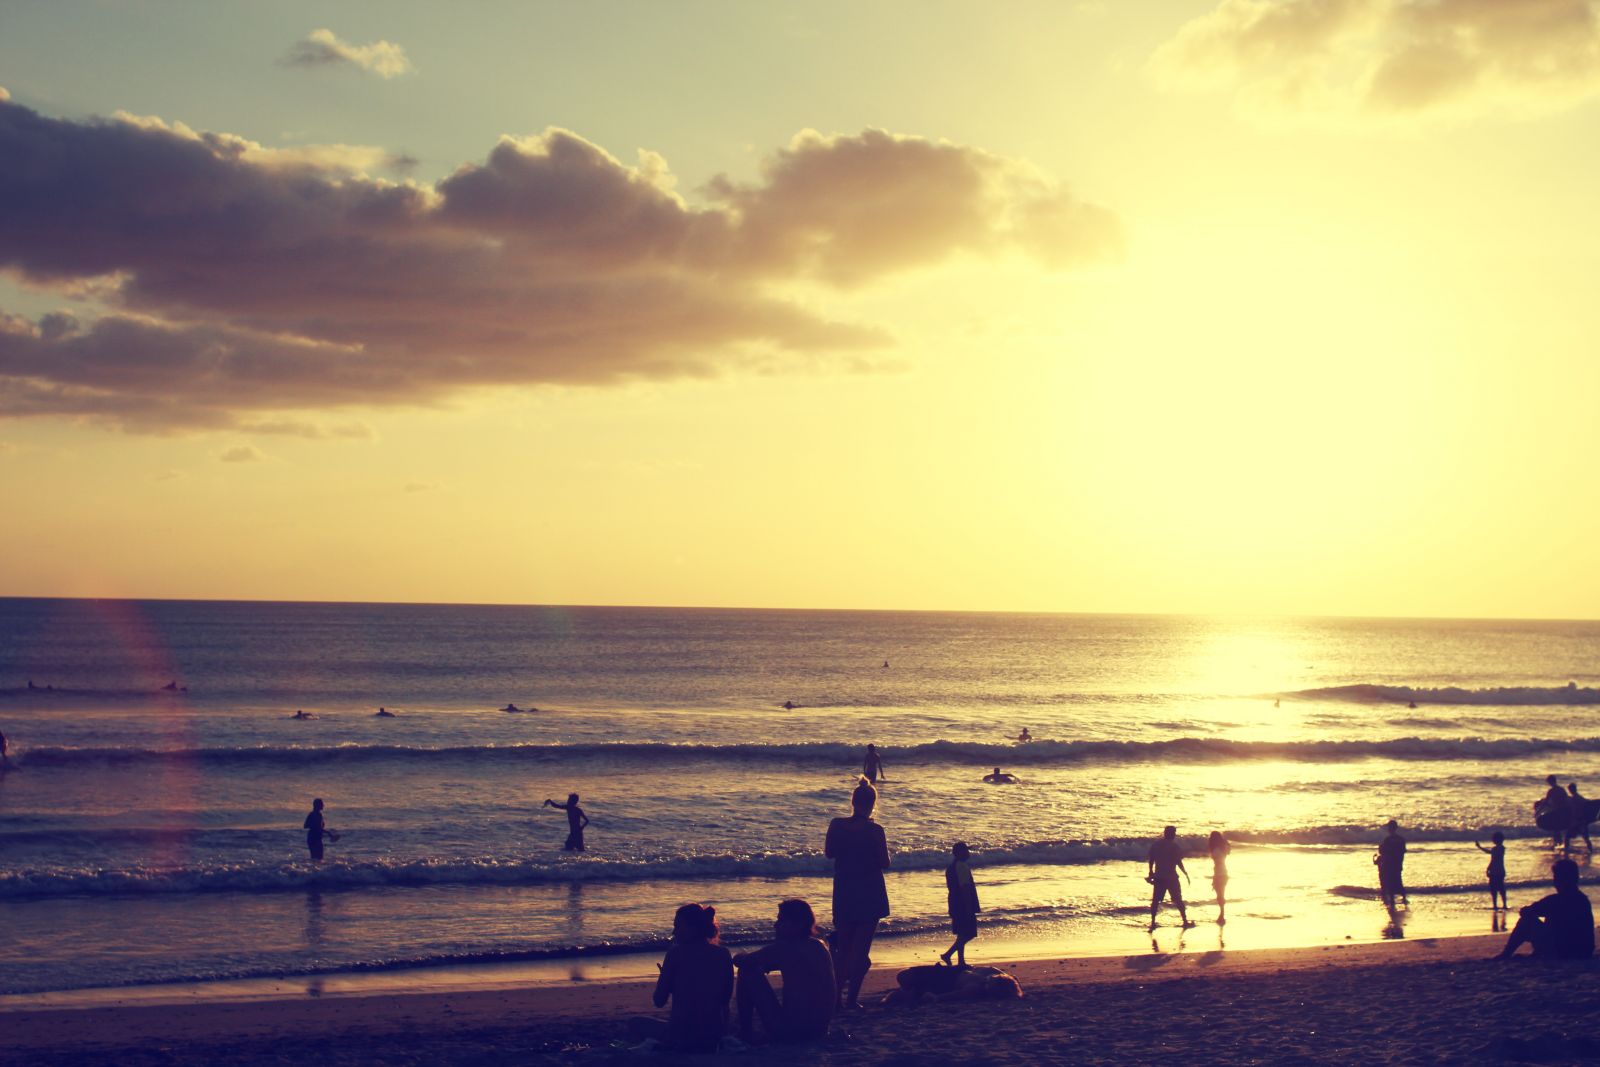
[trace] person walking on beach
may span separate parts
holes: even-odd
[[[323,841],[325,837],[337,841],[339,836],[326,826],[323,799],[315,798],[310,812],[304,821],[303,827],[307,832],[307,846],[311,860],[320,863],[324,857]]]
[[[1572,820],[1567,839],[1569,844],[1573,835],[1578,834],[1582,836],[1587,850],[1592,853],[1593,849],[1588,827],[1592,821],[1590,806],[1590,801],[1579,793],[1577,784],[1574,780],[1567,785],[1570,801]]]
[[[776,941],[760,949],[735,955],[732,960],[737,971],[736,1002],[740,1036],[747,1041],[754,1040],[753,1023],[758,1017],[766,1034],[775,1042],[788,1043],[820,1039],[827,1034],[837,999],[834,961],[825,942],[817,934],[815,916],[812,907],[805,900],[789,899],[780,903],[774,925]],[[782,998],[777,995],[765,975],[776,969],[782,974]]]
[[[1504,960],[1511,958],[1523,943],[1533,945],[1533,955],[1538,958],[1571,959],[1590,959],[1595,952],[1595,925],[1590,901],[1579,888],[1579,872],[1577,863],[1563,857],[1552,865],[1552,876],[1556,892],[1523,908],[1503,950],[1495,959]]]
[[[1150,929],[1154,930],[1157,924],[1157,911],[1164,898],[1170,894],[1172,901],[1179,909],[1182,926],[1187,928],[1195,925],[1187,919],[1186,908],[1177,872],[1182,871],[1184,878],[1189,880],[1189,875],[1183,863],[1183,852],[1175,837],[1176,827],[1169,825],[1164,828],[1162,837],[1156,840],[1149,848],[1146,880],[1153,888],[1150,910]]]
[[[868,783],[875,783],[880,779],[887,780],[884,771],[883,762],[874,744],[869,742],[864,760],[863,773]]]
[[[1548,787],[1546,794],[1533,805],[1536,825],[1552,834],[1552,847],[1566,848],[1570,842],[1570,831],[1572,819],[1570,796],[1559,784],[1555,775],[1550,773],[1546,779]]]
[[[860,987],[871,965],[870,951],[878,922],[891,914],[883,872],[890,864],[884,828],[872,819],[878,791],[863,777],[852,794],[852,815],[831,820],[825,839],[825,857],[834,860],[833,900],[835,970],[844,1007],[857,1007]]]
[[[958,967],[967,967],[964,951],[966,944],[977,936],[977,914],[981,909],[970,865],[970,851],[965,842],[956,842],[952,847],[952,861],[945,870],[948,909],[955,941],[947,951],[941,954],[940,960],[948,965],[955,954]]]
[[[1231,845],[1220,831],[1214,831],[1210,833],[1208,841],[1208,850],[1213,862],[1213,871],[1212,882],[1218,906],[1217,924],[1221,925],[1225,924],[1225,892],[1228,879],[1227,858],[1231,851]]]
[[[1372,861],[1378,868],[1381,897],[1386,908],[1393,909],[1397,895],[1403,905],[1410,906],[1403,880],[1403,868],[1406,851],[1406,842],[1399,834],[1397,820],[1390,819],[1386,825],[1387,835],[1380,843]]]
[[[569,833],[563,846],[564,851],[585,852],[584,829],[590,821],[579,805],[579,793],[570,793],[565,804],[547,798],[544,802],[544,806],[564,810],[567,814],[569,822]]]
[[[1490,858],[1486,870],[1491,900],[1491,909],[1508,909],[1506,894],[1505,850],[1503,833],[1496,831],[1492,836],[1493,847],[1487,848],[1475,840],[1475,847],[1488,854]]]
[[[731,953],[719,943],[719,931],[714,908],[688,902],[678,908],[674,918],[672,943],[659,967],[659,975],[652,999],[658,1009],[671,1002],[670,1018],[664,1024],[658,1019],[635,1020],[635,1036],[658,1038],[668,1051],[686,1053],[715,1053],[727,1026],[729,1006],[734,990],[734,974]]]

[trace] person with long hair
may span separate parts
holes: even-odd
[[[1231,845],[1220,831],[1212,830],[1208,840],[1208,850],[1213,861],[1213,869],[1212,882],[1218,906],[1218,925],[1225,924],[1225,891],[1229,876],[1226,864],[1227,858],[1231,851]]]
[[[872,819],[878,791],[863,777],[852,794],[852,815],[831,820],[825,840],[825,856],[834,860],[833,899],[835,968],[843,1007],[857,1007],[860,987],[871,965],[870,951],[878,922],[891,914],[883,872],[891,864],[883,827]]]
[[[734,977],[731,953],[719,943],[720,932],[714,907],[689,902],[679,907],[674,918],[672,942],[661,965],[652,1001],[658,1009],[671,1003],[670,1019],[664,1024],[658,1019],[637,1019],[634,1029],[638,1035],[658,1038],[669,1051],[691,1053],[715,1052],[727,1027],[729,1004],[733,994]]]
[[[753,1022],[759,1017],[766,1035],[776,1042],[787,1043],[819,1039],[827,1034],[837,998],[833,959],[826,943],[817,934],[815,914],[807,901],[791,898],[780,903],[774,925],[775,941],[760,949],[732,957],[738,973],[736,999],[740,1035],[747,1041],[754,1039]],[[783,975],[781,1000],[765,976],[775,969]]]

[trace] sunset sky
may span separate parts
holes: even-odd
[[[0,595],[1595,618],[1600,600],[1600,409],[1600,7],[1584,0],[1223,0],[1075,3],[501,3],[181,4],[59,1],[0,10]]]

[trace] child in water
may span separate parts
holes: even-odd
[[[957,957],[957,966],[966,967],[965,945],[977,936],[977,912],[981,910],[971,869],[969,847],[963,842],[956,842],[952,847],[953,860],[945,870],[948,895],[948,909],[955,940],[951,947],[939,958],[948,965],[953,954]]]
[[[1506,894],[1505,848],[1503,842],[1503,834],[1497,831],[1492,836],[1493,848],[1486,848],[1474,840],[1475,847],[1491,856],[1486,871],[1491,899],[1491,909],[1509,909]],[[1498,896],[1499,904],[1494,903]]]

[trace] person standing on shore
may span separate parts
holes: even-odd
[[[876,749],[875,744],[869,743],[864,760],[863,773],[868,783],[876,783],[880,778],[886,780],[881,756]]]
[[[1493,848],[1486,848],[1475,840],[1475,847],[1489,855],[1490,859],[1486,869],[1492,909],[1508,909],[1506,890],[1505,850],[1503,833],[1497,831],[1492,836]]]
[[[1231,851],[1231,845],[1221,833],[1215,830],[1210,833],[1208,841],[1208,850],[1213,861],[1213,873],[1212,882],[1218,906],[1218,916],[1217,921],[1219,925],[1225,924],[1225,892],[1228,879],[1227,858]]]
[[[543,805],[565,811],[569,821],[569,834],[563,846],[564,851],[585,852],[584,829],[590,821],[579,805],[579,793],[570,793],[565,804],[559,803],[551,799],[546,799]]]
[[[312,809],[304,821],[303,827],[307,832],[307,846],[311,860],[320,863],[324,857],[323,841],[325,837],[337,841],[338,835],[326,826],[323,799],[314,798]]]
[[[878,921],[891,914],[883,872],[890,864],[884,828],[872,819],[878,791],[863,777],[852,794],[852,816],[832,819],[825,840],[825,856],[834,860],[833,903],[835,967],[843,1007],[857,1007],[860,987],[871,965],[870,952]]]
[[[1595,924],[1590,900],[1579,888],[1579,869],[1574,861],[1564,858],[1552,864],[1552,876],[1556,892],[1523,908],[1503,950],[1495,959],[1510,959],[1522,944],[1531,943],[1534,957],[1562,959],[1590,959],[1595,952]]]
[[[1410,906],[1403,880],[1403,868],[1406,851],[1406,841],[1399,833],[1397,820],[1390,819],[1386,825],[1388,833],[1379,846],[1373,861],[1378,869],[1381,896],[1385,907],[1393,909],[1397,895],[1403,905]]]
[[[957,966],[967,966],[964,952],[966,944],[977,936],[977,914],[981,909],[970,865],[970,851],[965,842],[956,842],[952,847],[952,861],[945,870],[948,909],[955,941],[940,958],[946,964],[950,963],[952,955],[956,956]]]
[[[1182,861],[1183,853],[1182,848],[1175,840],[1176,827],[1168,824],[1163,831],[1163,835],[1150,846],[1146,879],[1153,887],[1150,909],[1150,929],[1154,930],[1157,924],[1157,911],[1164,898],[1170,894],[1172,901],[1179,908],[1181,924],[1186,928],[1195,925],[1187,917],[1181,886],[1178,880],[1179,870],[1187,880],[1189,875]]]

